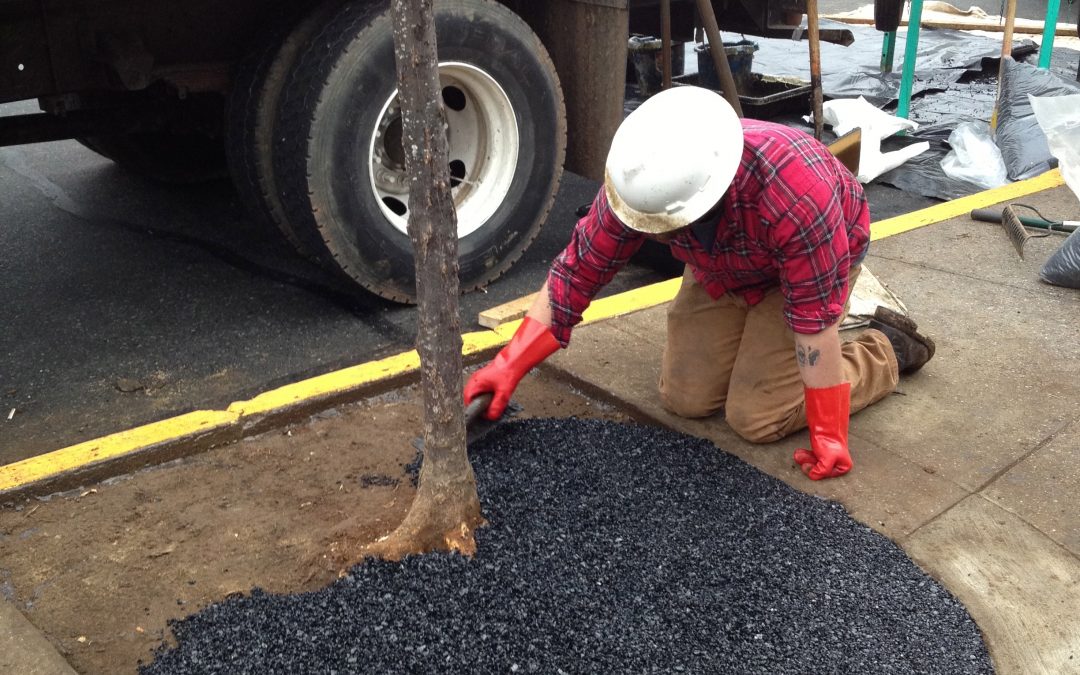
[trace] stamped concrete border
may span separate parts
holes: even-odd
[[[73,675],[76,673],[48,640],[17,608],[5,599],[0,598],[0,672],[24,675]]]

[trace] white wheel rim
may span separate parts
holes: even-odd
[[[520,148],[516,118],[511,102],[503,89],[491,75],[472,65],[460,62],[443,62],[438,66],[448,127],[447,132],[453,201],[457,212],[458,239],[473,233],[488,221],[505,199],[512,185]],[[409,194],[401,145],[401,116],[396,89],[385,103],[378,118],[369,150],[370,186],[382,212],[395,229],[407,234]]]

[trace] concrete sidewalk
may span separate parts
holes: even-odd
[[[815,483],[804,477],[791,458],[793,449],[808,446],[806,432],[772,445],[749,445],[719,419],[685,420],[664,412],[655,390],[665,335],[665,305],[576,330],[571,345],[544,364],[592,394],[616,401],[646,419],[704,438],[801,490],[842,502],[854,517],[893,539],[966,604],[983,631],[1000,673],[1080,673],[1080,470],[1077,466],[1080,425],[1080,292],[1039,283],[1038,267],[1064,240],[1058,235],[1029,241],[1026,260],[1019,259],[1001,227],[960,217],[873,243],[866,266],[905,301],[921,328],[937,341],[937,355],[920,373],[902,379],[898,393],[853,417],[850,432],[855,469],[843,479]],[[1077,198],[1064,186],[1019,199],[1053,218],[1076,219]]]
[[[0,672],[15,675],[74,675],[75,672],[48,640],[13,604],[0,596]]]

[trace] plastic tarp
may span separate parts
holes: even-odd
[[[1038,97],[1061,96],[1080,93],[1080,83],[1066,81],[1051,73],[1028,64],[1006,60],[1002,80],[1002,96],[998,116],[998,125],[995,138],[1009,170],[1009,177],[1015,181],[1035,176],[1057,166],[1057,161],[1051,152],[1045,135],[1037,121],[1029,99],[1029,95]]]
[[[1048,142],[1049,149],[1058,161],[1064,179],[1076,197],[1080,199],[1080,94],[1063,96],[1041,97],[1029,96],[1029,103]],[[1072,233],[1061,246],[1046,262],[1040,271],[1040,278],[1047,283],[1073,288],[1080,288],[1080,229]]]
[[[925,121],[916,138],[888,139],[882,147],[906,145],[916,140],[932,140],[930,149],[902,166],[879,177],[878,181],[909,192],[946,200],[973,194],[983,189],[980,185],[946,176],[940,165],[951,149],[943,139],[954,129],[968,121],[990,122],[997,89],[996,79],[977,78],[967,82],[959,81],[951,90],[922,97],[912,102],[912,118]],[[1031,64],[1007,60],[1005,66],[1005,81],[998,111],[998,124],[994,137],[1012,181],[1037,176],[1058,164],[1050,151],[1046,139],[1035,118],[1028,96],[1059,96],[1080,93],[1080,84],[1068,81]],[[996,73],[1000,61],[996,59],[985,62],[986,71]]]
[[[871,26],[851,25],[822,20],[821,27],[846,28],[856,37],[854,43],[846,47],[829,43],[821,43],[822,88],[824,96],[831,98],[853,98],[862,96],[879,107],[897,99],[900,87],[906,30],[898,30],[895,51],[896,55],[893,72],[881,73],[880,66],[883,35]],[[967,70],[980,67],[983,59],[997,57],[1001,51],[1000,40],[947,29],[939,30],[925,29],[920,32],[916,61],[913,94],[939,89],[946,89],[964,75]],[[790,39],[748,37],[760,45],[753,62],[753,71],[774,76],[793,77],[809,81],[810,75],[808,41],[804,38],[796,42]],[[1032,40],[1014,40],[1014,55],[1030,54],[1038,48]],[[739,34],[723,33],[723,40],[733,42],[742,38]]]
[[[861,129],[861,139],[858,166],[855,177],[862,183],[867,183],[883,173],[900,165],[929,148],[929,143],[925,142],[910,145],[902,149],[890,152],[881,152],[881,140],[902,131],[906,132],[915,131],[919,127],[916,122],[890,115],[869,103],[862,96],[855,99],[834,99],[823,103],[823,123],[832,125],[833,133],[842,136],[856,128]]]
[[[920,32],[910,117],[920,125],[917,132],[882,140],[880,153],[907,151],[907,147],[927,140],[930,148],[874,180],[908,192],[945,200],[977,193],[984,188],[975,183],[947,176],[940,165],[951,149],[946,139],[962,123],[990,123],[997,94],[997,75],[1001,46],[1000,35],[983,36],[956,30],[923,28]],[[1055,165],[1027,102],[1027,95],[1058,95],[1080,91],[1080,86],[1027,63],[1009,61],[1007,67],[1008,89],[1002,98],[996,139],[1011,180],[1036,175]],[[880,73],[881,52],[884,35],[871,26],[851,25],[824,20],[821,27],[846,28],[856,37],[854,43],[846,47],[829,43],[821,43],[822,84],[825,97],[834,99],[862,97],[880,108],[895,103],[899,93],[907,29],[898,30],[893,73]],[[754,57],[753,72],[774,76],[810,80],[808,44],[804,34],[800,40],[747,36],[760,46]],[[1037,53],[1038,46],[1031,38],[1013,41],[1013,57],[1018,58]],[[724,41],[737,41],[744,36],[725,32]]]
[[[1076,197],[1080,200],[1080,93],[1063,96],[1043,97],[1029,96],[1029,101],[1039,125],[1047,139],[1049,149],[1058,161],[1062,176]]]

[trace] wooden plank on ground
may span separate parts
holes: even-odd
[[[947,20],[924,17],[920,22],[921,27],[928,28],[963,30],[979,30],[989,32],[1004,32],[1004,25],[995,20],[989,21],[978,19],[962,19]],[[1018,19],[1013,29],[1015,33],[1030,34],[1042,34],[1044,23],[1040,21],[1024,21]],[[849,24],[864,25],[872,25],[875,20],[871,17],[840,15],[826,15],[821,18]],[[1076,29],[1073,25],[1058,23],[1055,33],[1055,37],[1068,37],[1076,35]],[[901,28],[908,26],[908,21],[904,18],[900,24]]]
[[[495,328],[502,324],[520,319],[524,316],[531,305],[536,295],[535,293],[489,309],[480,313],[478,320],[481,326],[489,328]]]

